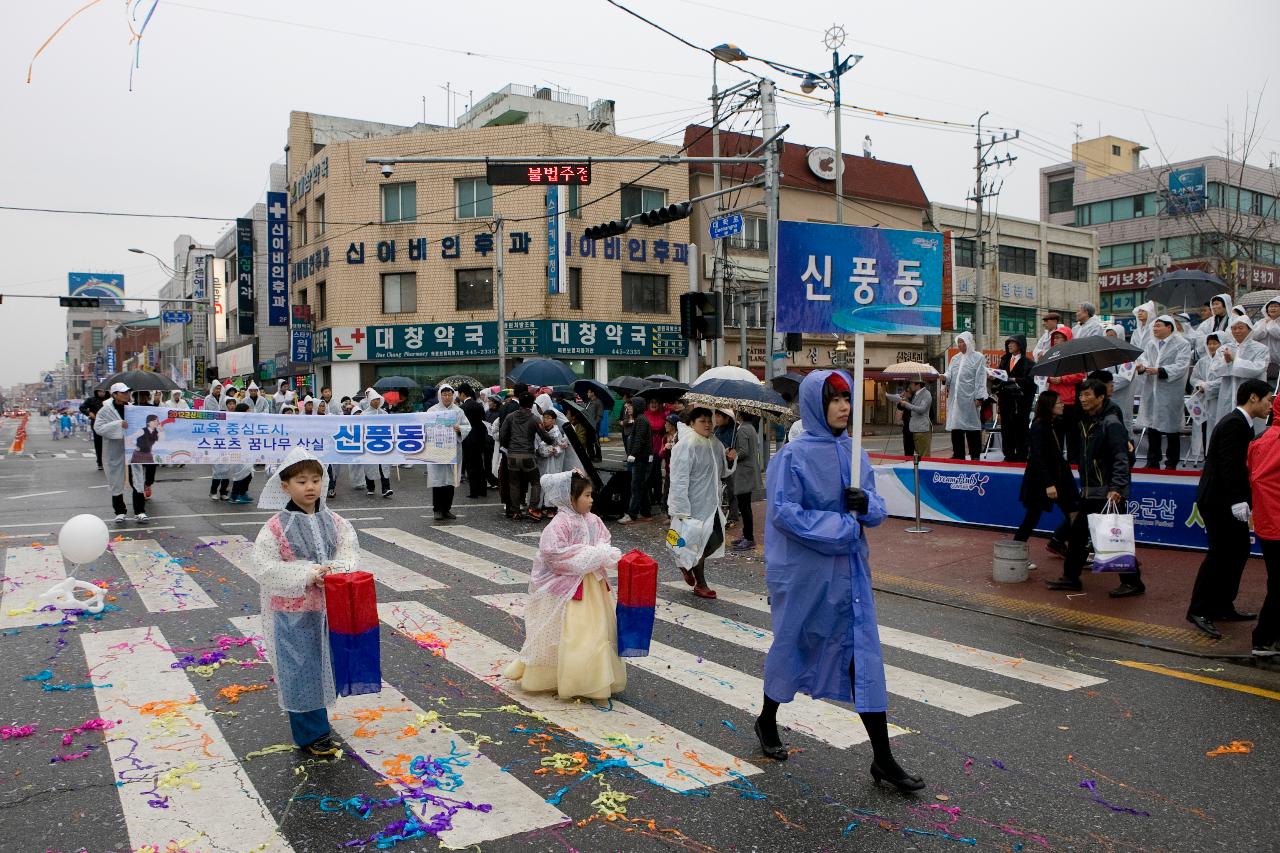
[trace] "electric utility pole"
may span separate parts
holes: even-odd
[[[975,168],[976,176],[974,194],[968,199],[975,202],[976,209],[975,250],[975,279],[974,334],[976,348],[980,351],[986,330],[984,283],[986,262],[985,251],[985,237],[990,231],[984,223],[984,202],[986,198],[998,196],[1002,185],[983,180],[986,170],[1009,164],[1016,160],[1016,156],[1010,154],[988,159],[991,149],[998,145],[1019,137],[1021,131],[1015,131],[1012,136],[1006,131],[1000,139],[993,135],[984,143],[982,136],[981,122],[988,114],[988,110],[980,116],[977,123],[976,162]]]

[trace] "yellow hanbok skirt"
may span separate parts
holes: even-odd
[[[625,667],[617,651],[617,626],[614,600],[602,581],[596,575],[587,575],[583,581],[583,596],[581,600],[569,600],[563,612],[557,665],[528,666],[518,658],[510,663],[504,671],[505,677],[520,682],[521,688],[529,692],[554,691],[560,699],[585,698],[602,700],[623,691],[626,685]]]

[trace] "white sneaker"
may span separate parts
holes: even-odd
[[[114,523],[118,525],[124,524],[127,520],[125,514],[117,514],[114,519]]]
[[[138,514],[135,519],[136,523],[142,525],[148,525],[150,520],[147,514],[144,512]]]
[[[218,494],[214,493],[209,496],[211,501],[215,501],[215,502],[220,500]]]

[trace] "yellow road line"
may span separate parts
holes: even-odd
[[[1280,701],[1280,692],[1238,683],[1180,671],[1161,666],[1138,661],[1116,660],[1117,664],[1153,673],[1165,675],[1189,681],[1237,691],[1269,699]]]

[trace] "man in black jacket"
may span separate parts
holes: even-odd
[[[460,407],[471,428],[467,436],[462,442],[463,468],[468,480],[470,498],[485,498],[488,473],[484,466],[484,450],[488,435],[487,427],[484,417],[484,409],[476,399],[475,390],[465,383],[461,383],[457,390],[462,402]]]
[[[634,395],[624,406],[622,417],[622,428],[627,467],[631,475],[631,493],[627,515],[622,520],[621,524],[631,524],[640,521],[652,521],[649,482],[651,465],[658,461],[652,456],[652,429],[644,413],[647,403],[643,398]]]
[[[1002,450],[1005,462],[1027,462],[1031,406],[1035,393],[1035,385],[1030,373],[1033,363],[1026,353],[1026,335],[1017,334],[1008,338],[1005,343],[1005,352],[1000,359],[999,368],[1007,373],[1007,380],[998,387],[997,396],[999,407]]]
[[[1077,399],[1085,416],[1079,426],[1083,445],[1081,463],[1079,467],[1081,502],[1071,528],[1062,578],[1046,582],[1049,589],[1078,592],[1082,590],[1081,574],[1085,564],[1089,539],[1088,515],[1103,513],[1108,503],[1114,503],[1122,512],[1126,510],[1131,478],[1131,452],[1128,434],[1119,408],[1107,398],[1107,385],[1096,379],[1086,379],[1080,386]],[[1116,598],[1143,594],[1145,590],[1139,567],[1135,564],[1134,571],[1119,574],[1120,585],[1108,594]]]
[[[85,399],[79,408],[80,412],[88,417],[90,431],[93,436],[93,440],[98,470],[103,470],[102,455],[102,437],[92,428],[98,413],[106,401],[107,395],[103,389],[96,389],[91,397]]]
[[[1223,637],[1213,621],[1248,621],[1256,618],[1257,614],[1236,612],[1234,602],[1251,547],[1249,520],[1252,500],[1247,459],[1249,445],[1255,437],[1253,419],[1266,417],[1271,408],[1272,390],[1269,384],[1259,379],[1248,379],[1241,383],[1236,394],[1237,407],[1219,421],[1211,435],[1196,500],[1208,539],[1208,549],[1198,572],[1186,618],[1201,631],[1214,639]]]
[[[499,444],[506,452],[508,487],[506,506],[507,517],[515,519],[524,518],[540,520],[542,516],[536,508],[525,508],[525,499],[529,484],[539,475],[534,454],[534,435],[538,436],[546,443],[553,444],[555,439],[542,428],[540,416],[533,413],[534,398],[527,391],[518,397],[516,411],[503,419],[499,433]]]

